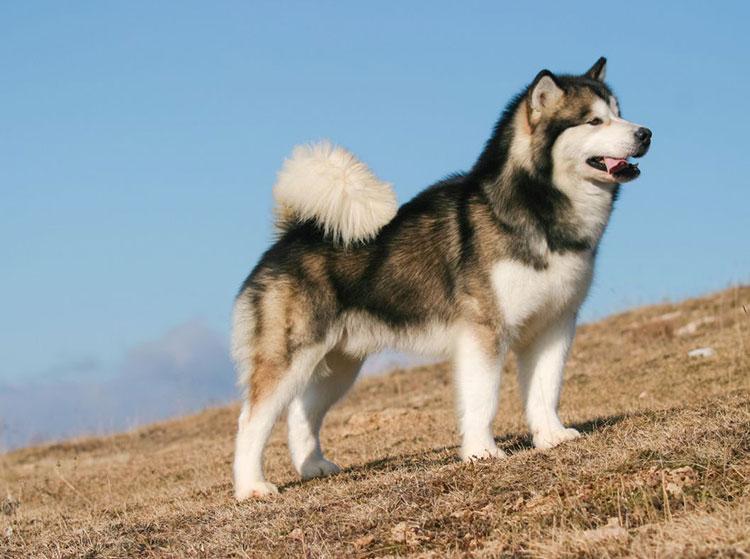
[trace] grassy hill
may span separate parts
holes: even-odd
[[[106,438],[90,438],[24,449],[0,456],[0,557],[143,557],[396,556],[693,557],[715,556],[746,557],[750,554],[750,287],[738,287],[703,298],[637,309],[579,328],[563,391],[562,417],[586,435],[550,451],[532,451],[520,408],[513,362],[507,363],[495,433],[509,459],[466,464],[459,461],[449,368],[440,364],[363,380],[329,416],[322,437],[330,457],[346,469],[333,478],[300,483],[291,468],[285,444],[285,425],[279,425],[266,452],[270,476],[283,492],[273,500],[234,503],[230,475],[237,406],[222,408]],[[713,347],[712,357],[688,357],[689,350]]]

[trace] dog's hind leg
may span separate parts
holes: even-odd
[[[493,332],[480,326],[471,326],[463,330],[456,340],[455,358],[455,378],[460,429],[463,437],[461,451],[462,458],[466,460],[505,457],[504,453],[495,443],[492,431],[492,426],[498,406],[502,364],[504,353]]]
[[[298,350],[290,361],[289,366],[281,366],[273,360],[267,360],[261,355],[256,358],[252,373],[247,399],[240,414],[236,444],[234,466],[235,497],[240,501],[252,496],[263,496],[278,492],[276,486],[266,481],[263,472],[263,452],[272,429],[277,419],[293,398],[304,390],[312,375],[313,371],[325,354],[326,349],[322,344]]]
[[[362,360],[337,351],[331,351],[318,366],[312,379],[303,392],[294,398],[289,408],[288,419],[288,433],[289,447],[293,463],[300,476],[305,479],[333,474],[339,472],[339,466],[325,459],[320,445],[319,432],[325,415],[331,406],[342,397],[354,382],[362,364]]]

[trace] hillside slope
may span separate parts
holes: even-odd
[[[563,418],[586,434],[583,438],[549,451],[532,451],[521,413],[512,362],[506,366],[501,407],[494,429],[499,442],[510,455],[506,460],[465,464],[459,461],[449,368],[441,365],[396,372],[384,377],[364,379],[330,415],[324,427],[324,446],[345,471],[332,478],[299,483],[290,466],[281,424],[274,433],[267,454],[268,474],[283,490],[274,500],[234,503],[230,477],[236,405],[110,437],[85,439],[19,450],[0,457],[0,557],[84,557],[159,556],[185,557],[352,556],[633,556],[748,556],[750,545],[750,287],[738,287],[700,299],[633,310],[580,328],[567,372],[561,408]],[[690,349],[713,347],[713,357],[687,357]]]

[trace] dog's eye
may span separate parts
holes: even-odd
[[[588,122],[589,125],[595,126],[599,125],[603,123],[602,119],[601,119],[597,117],[589,121]]]

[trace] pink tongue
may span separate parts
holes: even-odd
[[[609,174],[613,174],[620,170],[623,167],[627,166],[628,164],[626,160],[622,158],[613,158],[604,156],[603,159],[606,167]]]

